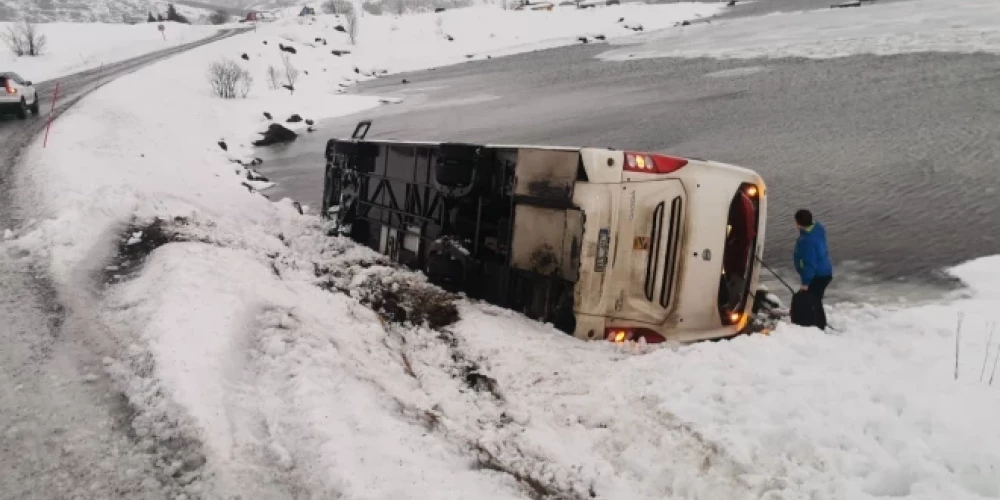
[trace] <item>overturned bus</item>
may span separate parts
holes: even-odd
[[[751,170],[726,164],[650,153],[606,149],[364,140],[371,122],[361,122],[350,139],[333,139],[327,142],[323,213],[338,234],[347,236],[411,268],[421,270],[439,287],[521,312],[582,339],[658,342],[669,340],[684,342],[728,337],[749,331],[765,233],[766,193],[762,178]]]

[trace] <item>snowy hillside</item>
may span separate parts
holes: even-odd
[[[18,179],[22,206],[37,208],[32,221],[0,242],[0,251],[48,269],[71,316],[94,314],[107,377],[128,402],[130,436],[161,468],[159,479],[135,487],[160,489],[168,499],[268,498],[435,499],[845,499],[976,500],[1000,497],[1000,396],[991,371],[1000,358],[1000,339],[989,332],[1000,292],[1000,258],[984,258],[949,270],[969,288],[931,304],[839,305],[830,312],[835,333],[784,326],[769,335],[684,346],[621,346],[576,340],[518,314],[444,293],[349,240],[327,237],[318,216],[261,195],[267,183],[252,172],[250,140],[273,123],[307,134],[304,123],[286,123],[292,113],[315,119],[380,105],[377,97],[338,95],[343,85],[393,72],[569,43],[584,35],[619,39],[636,34],[617,21],[637,19],[651,29],[712,13],[717,6],[675,4],[519,13],[481,8],[435,15],[365,18],[356,45],[336,27],[345,21],[331,16],[278,22],[144,68],[96,91],[55,122],[47,149],[37,143],[26,153]],[[203,74],[211,63],[226,58],[248,71],[255,81],[245,100],[214,98]],[[267,68],[284,69],[287,61],[300,73],[290,90],[268,86]],[[173,96],[165,106],[154,96]]]
[[[35,57],[17,57],[4,46],[0,46],[0,62],[4,70],[17,72],[25,78],[38,82],[120,61],[147,53],[202,39],[217,33],[216,26],[195,26],[167,22],[163,33],[158,32],[156,24],[143,23],[137,25],[86,23],[46,23],[37,25],[38,33],[46,38],[46,48],[42,55]],[[11,23],[0,22],[0,30],[6,30]]]
[[[144,0],[0,0],[0,21],[7,21],[27,19],[33,22],[99,22],[106,23],[145,22],[150,12],[157,13],[165,13],[169,2],[158,0],[154,1]],[[205,9],[187,6],[177,3],[176,7],[179,13],[187,17],[193,22],[200,20],[211,11]]]

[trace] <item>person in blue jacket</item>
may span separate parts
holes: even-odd
[[[794,266],[801,279],[801,291],[807,292],[817,298],[818,310],[817,326],[825,331],[827,325],[825,312],[822,302],[826,289],[833,279],[833,270],[829,255],[824,226],[818,222],[814,221],[812,213],[808,210],[802,209],[795,212],[795,219],[799,234],[794,251]]]

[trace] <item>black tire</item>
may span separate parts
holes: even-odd
[[[26,102],[23,97],[16,112],[16,117],[23,120],[27,118],[29,109]]]
[[[36,95],[34,101],[30,108],[31,113],[35,115],[39,115],[40,111],[40,104],[38,96]]]

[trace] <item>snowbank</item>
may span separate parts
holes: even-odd
[[[331,498],[386,499],[545,498],[845,498],[974,499],[1000,496],[999,392],[989,384],[1000,341],[986,330],[1000,296],[1000,257],[981,259],[952,270],[970,286],[964,294],[939,303],[883,308],[846,304],[831,311],[834,334],[783,326],[771,335],[652,350],[581,342],[519,315],[437,292],[418,275],[395,269],[370,251],[343,239],[328,238],[315,215],[300,215],[288,199],[275,204],[246,186],[238,135],[265,124],[264,110],[320,115],[372,105],[366,98],[326,95],[328,83],[361,59],[319,64],[323,48],[306,46],[311,34],[285,25],[287,37],[261,31],[205,47],[128,75],[87,97],[57,121],[47,148],[32,147],[16,180],[23,205],[38,208],[33,220],[0,244],[11,256],[25,250],[47,268],[70,306],[97,310],[113,343],[105,363],[134,411],[130,422],[142,450],[158,456],[169,493],[196,498]],[[248,100],[220,101],[192,71],[224,55],[259,69],[280,56],[274,42],[309,48],[292,55],[305,71],[293,94],[256,87]],[[432,324],[408,325],[416,304],[440,308]],[[149,97],[171,89],[170,107],[149,105]],[[954,374],[956,326],[962,313],[958,380]],[[215,144],[221,135],[231,143],[227,153]],[[374,55],[365,68],[382,66]]]
[[[197,26],[166,22],[164,35],[159,32],[156,23],[145,23],[133,25],[91,23],[46,23],[36,25],[40,34],[46,36],[47,44],[43,55],[36,57],[16,57],[6,46],[0,47],[0,66],[6,71],[13,71],[34,82],[39,82],[121,61],[159,50],[203,39],[216,33],[219,28],[212,26]],[[5,32],[12,23],[0,22],[0,31]]]
[[[919,52],[1000,53],[1000,3],[993,0],[913,0],[903,2],[864,4],[861,8],[825,9],[795,13],[783,13],[697,25],[650,35],[630,42],[649,42],[642,46],[618,48],[602,55],[607,60],[678,57],[756,58],[763,57],[779,58],[784,57],[827,58],[864,54],[885,55]]]

